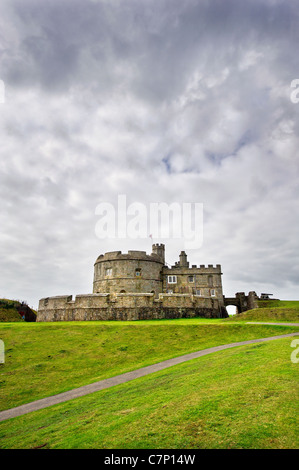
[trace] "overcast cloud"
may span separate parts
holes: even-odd
[[[0,297],[25,300],[36,309],[40,298],[51,295],[92,293],[93,264],[98,255],[107,251],[137,249],[151,252],[151,238],[99,239],[94,231],[97,221],[96,208],[102,201],[116,204],[118,195],[126,195],[128,203],[137,202],[148,205],[152,202],[198,202],[204,205],[203,243],[201,247],[187,252],[191,264],[222,264],[224,294],[229,296],[238,291],[269,292],[282,299],[298,299],[299,269],[299,187],[298,183],[299,105],[291,101],[291,81],[299,77],[299,1],[277,0],[2,0],[0,6],[0,79],[5,83],[5,102],[0,104],[1,162]],[[183,248],[183,240],[154,240],[166,243],[166,261],[173,265]]]

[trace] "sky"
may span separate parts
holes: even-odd
[[[93,264],[100,254],[110,251],[142,250],[150,254],[152,243],[165,243],[166,261],[170,266],[179,259],[179,253],[185,249],[190,264],[221,264],[223,289],[225,296],[251,291],[272,293],[275,298],[299,300],[299,158],[299,100],[292,99],[295,91],[291,81],[299,78],[299,1],[277,0],[1,0],[0,7],[0,218],[0,297],[26,301],[32,308],[37,308],[39,299],[49,296],[92,293]],[[131,208],[143,207],[149,220],[151,204],[202,207],[202,243],[188,250],[183,237],[151,235],[149,228],[139,233],[128,231],[123,235],[108,236],[96,229],[104,214],[98,210],[108,204],[119,214],[118,200],[121,196]],[[127,223],[140,220],[129,210],[122,214]]]

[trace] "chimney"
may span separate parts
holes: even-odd
[[[179,258],[180,256],[179,266],[182,267],[189,267],[189,262],[187,262],[187,256],[185,252],[186,251],[181,251],[180,255]]]

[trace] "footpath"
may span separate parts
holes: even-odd
[[[238,342],[218,346],[187,354],[167,360],[145,367],[129,372],[125,373],[106,379],[62,393],[34,401],[30,403],[26,404],[6,410],[0,412],[0,422],[8,419],[13,418],[35,411],[39,410],[80,397],[130,381],[167,368],[176,365],[213,353],[227,349],[245,345],[268,341],[290,337],[299,336],[299,333],[293,333],[257,339]],[[297,323],[291,325],[299,326]]]

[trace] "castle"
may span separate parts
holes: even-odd
[[[161,244],[154,244],[150,256],[143,251],[129,251],[125,254],[120,251],[109,252],[99,256],[94,265],[93,294],[77,295],[74,301],[71,295],[43,298],[39,302],[37,321],[71,321],[94,320],[131,320],[198,317],[215,318],[224,318],[228,316],[225,306],[226,302],[222,292],[221,265],[210,265],[190,266],[185,252],[181,251],[178,262],[173,266],[169,267],[165,264],[165,246]]]

